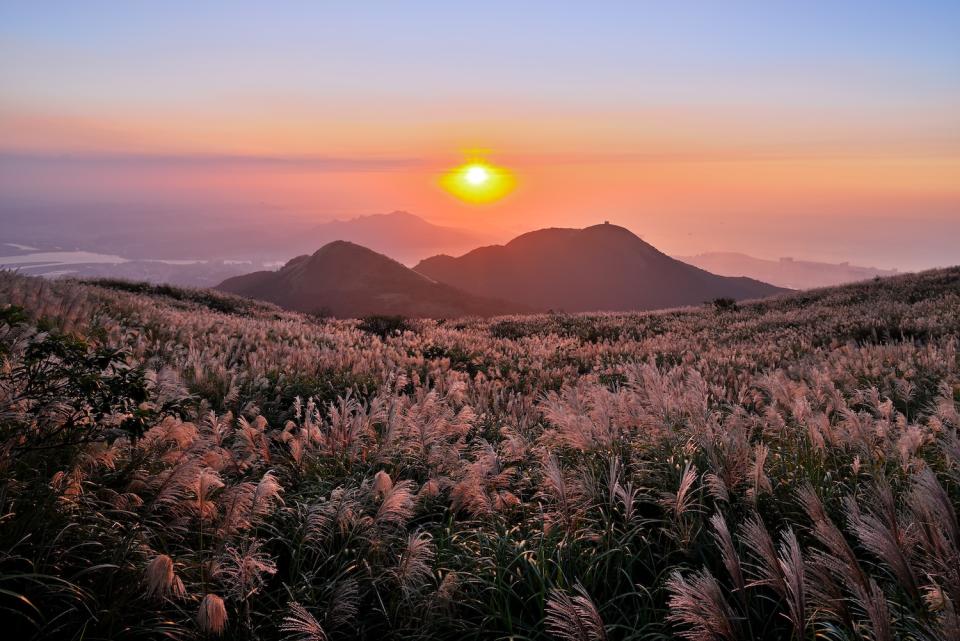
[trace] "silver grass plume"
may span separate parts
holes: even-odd
[[[735,641],[739,639],[734,612],[724,597],[722,588],[712,574],[705,568],[688,579],[676,570],[665,585],[670,593],[668,601],[669,614],[667,620],[687,627],[677,634],[682,637],[691,641]]]
[[[721,477],[713,473],[708,473],[704,475],[704,482],[708,493],[715,501],[720,502],[729,503],[730,499],[729,491],[725,482]]]
[[[219,596],[211,593],[206,595],[201,602],[197,615],[197,623],[201,630],[207,634],[218,636],[222,634],[228,619],[226,608],[223,599]]]
[[[785,597],[787,601],[789,615],[788,617],[793,625],[795,638],[800,640],[804,638],[807,621],[804,562],[798,541],[792,529],[788,527],[781,538],[781,544],[779,548],[779,561],[786,588]]]
[[[381,503],[374,518],[374,524],[380,526],[389,524],[399,527],[404,527],[406,523],[414,514],[413,481],[406,480],[398,482],[385,492]]]
[[[156,598],[161,599],[170,597],[177,598],[182,598],[186,592],[182,581],[175,573],[173,560],[168,555],[162,554],[156,556],[146,567],[144,576],[145,586],[145,593],[148,598]]]
[[[273,472],[267,471],[258,483],[254,491],[251,502],[250,511],[252,517],[264,517],[270,514],[276,504],[283,504],[283,500],[280,496],[283,491],[283,489]]]
[[[772,490],[772,485],[770,480],[765,471],[766,460],[769,454],[769,449],[764,443],[758,443],[754,449],[754,456],[750,470],[750,475],[752,483],[752,487],[748,489],[747,495],[754,504],[761,493],[770,493]]]
[[[808,482],[798,490],[797,495],[800,502],[813,525],[811,531],[815,540],[825,549],[813,549],[808,553],[809,561],[807,569],[810,600],[815,607],[815,614],[850,626],[854,625],[847,604],[848,600],[845,596],[845,591],[853,591],[853,586],[858,587],[860,595],[869,592],[868,578],[861,568],[855,553],[840,530],[828,515],[822,502],[812,486]]]
[[[275,563],[268,555],[260,551],[260,540],[252,539],[239,548],[228,546],[218,562],[216,574],[218,579],[227,587],[229,594],[239,601],[245,600],[259,592],[265,581],[265,575],[274,575],[277,570]]]
[[[748,586],[762,585],[771,587],[781,597],[786,598],[788,590],[776,548],[768,530],[759,517],[755,515],[748,519],[741,529],[741,536],[747,543],[755,562],[747,566],[754,579]]]
[[[417,532],[409,535],[406,546],[401,553],[397,565],[392,572],[404,594],[410,596],[426,584],[431,579],[431,566],[435,554],[435,550],[430,535],[424,532]]]
[[[392,489],[394,484],[390,476],[387,472],[380,470],[374,475],[373,490],[376,495],[381,498]]]
[[[866,588],[867,578],[860,567],[855,554],[841,531],[829,517],[821,500],[811,485],[807,483],[798,490],[797,495],[813,525],[812,533],[818,542],[826,548],[826,552],[814,552],[813,557],[814,561],[820,564],[847,584],[856,584]]]
[[[711,517],[710,521],[714,531],[713,535],[716,542],[721,551],[722,560],[729,574],[740,597],[744,599],[746,586],[739,556],[736,550],[726,522],[722,514],[716,513]]]
[[[607,638],[604,624],[597,608],[583,586],[579,583],[574,586],[574,596],[558,588],[551,589],[545,608],[545,625],[548,632],[560,641],[603,641]]]
[[[893,641],[892,620],[885,596],[874,579],[870,578],[867,585],[863,587],[856,584],[850,587],[858,603],[866,615],[868,626],[863,630],[865,637],[871,641]]]
[[[697,477],[697,468],[688,461],[685,465],[678,488],[676,492],[664,492],[661,502],[676,518],[680,518],[692,507],[693,503],[691,491],[694,483]]]
[[[360,506],[356,490],[349,490],[341,487],[333,490],[328,500],[310,507],[307,518],[306,541],[312,544],[318,544],[327,542],[338,532],[342,535],[347,533],[357,520]]]
[[[336,583],[328,605],[325,622],[330,629],[346,628],[354,623],[358,613],[359,589],[357,579],[347,578]]]
[[[288,604],[288,613],[279,626],[279,630],[285,634],[284,638],[293,641],[327,641],[327,635],[317,620],[298,602],[294,601]]]
[[[880,510],[863,513],[853,497],[846,497],[844,504],[848,522],[848,527],[864,547],[887,565],[906,590],[916,599],[920,598],[918,583],[911,561],[914,536],[900,526],[892,494],[888,485],[883,481],[873,483],[872,494]]]

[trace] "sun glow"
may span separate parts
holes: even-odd
[[[491,203],[504,197],[512,190],[515,184],[515,180],[511,173],[503,168],[493,166],[481,160],[473,160],[444,174],[441,180],[442,187],[451,194],[464,201],[474,203]]]
[[[489,173],[485,167],[481,166],[472,166],[467,171],[465,177],[468,182],[474,185],[481,185],[489,179]]]

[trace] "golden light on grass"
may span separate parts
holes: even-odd
[[[201,630],[209,635],[221,635],[226,625],[228,617],[225,605],[223,600],[220,596],[213,594],[207,594],[202,601],[199,608],[197,616],[197,623]]]
[[[501,167],[494,166],[480,159],[474,159],[445,173],[441,179],[441,186],[447,191],[463,201],[480,204],[493,202],[502,198],[511,192],[515,185],[515,179],[509,171]]]

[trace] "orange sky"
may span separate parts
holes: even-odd
[[[276,13],[213,3],[200,9],[174,3],[162,10],[91,3],[82,10],[67,4],[48,16],[29,3],[3,5],[0,21],[0,206],[38,202],[209,203],[211,207],[266,204],[271,212],[320,220],[405,209],[437,223],[468,227],[502,239],[535,228],[553,225],[581,226],[606,219],[625,225],[665,250],[678,254],[729,248],[768,257],[786,254],[812,258],[868,260],[879,266],[928,266],[960,261],[943,239],[960,231],[960,48],[949,26],[960,14],[942,2],[778,9],[750,3],[730,12],[707,7],[642,9],[634,3],[614,3],[603,12],[533,3],[521,11],[491,2],[489,11],[466,20],[461,10],[444,4],[372,11],[317,6]],[[503,201],[481,205],[464,203],[439,188],[438,177],[477,149],[487,150],[490,161],[514,171],[518,188]]]

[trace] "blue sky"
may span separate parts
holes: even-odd
[[[909,106],[942,100],[960,106],[960,2],[712,2],[690,3],[616,2],[590,3],[534,2],[270,2],[6,2],[0,9],[3,101],[21,105],[89,109],[104,105],[212,105],[235,97],[278,93],[307,99],[352,101],[364,96],[386,96],[413,103],[457,97],[507,98],[534,105],[561,100],[601,108],[615,108],[625,102],[733,104],[785,100],[851,103],[872,98],[900,101]]]

